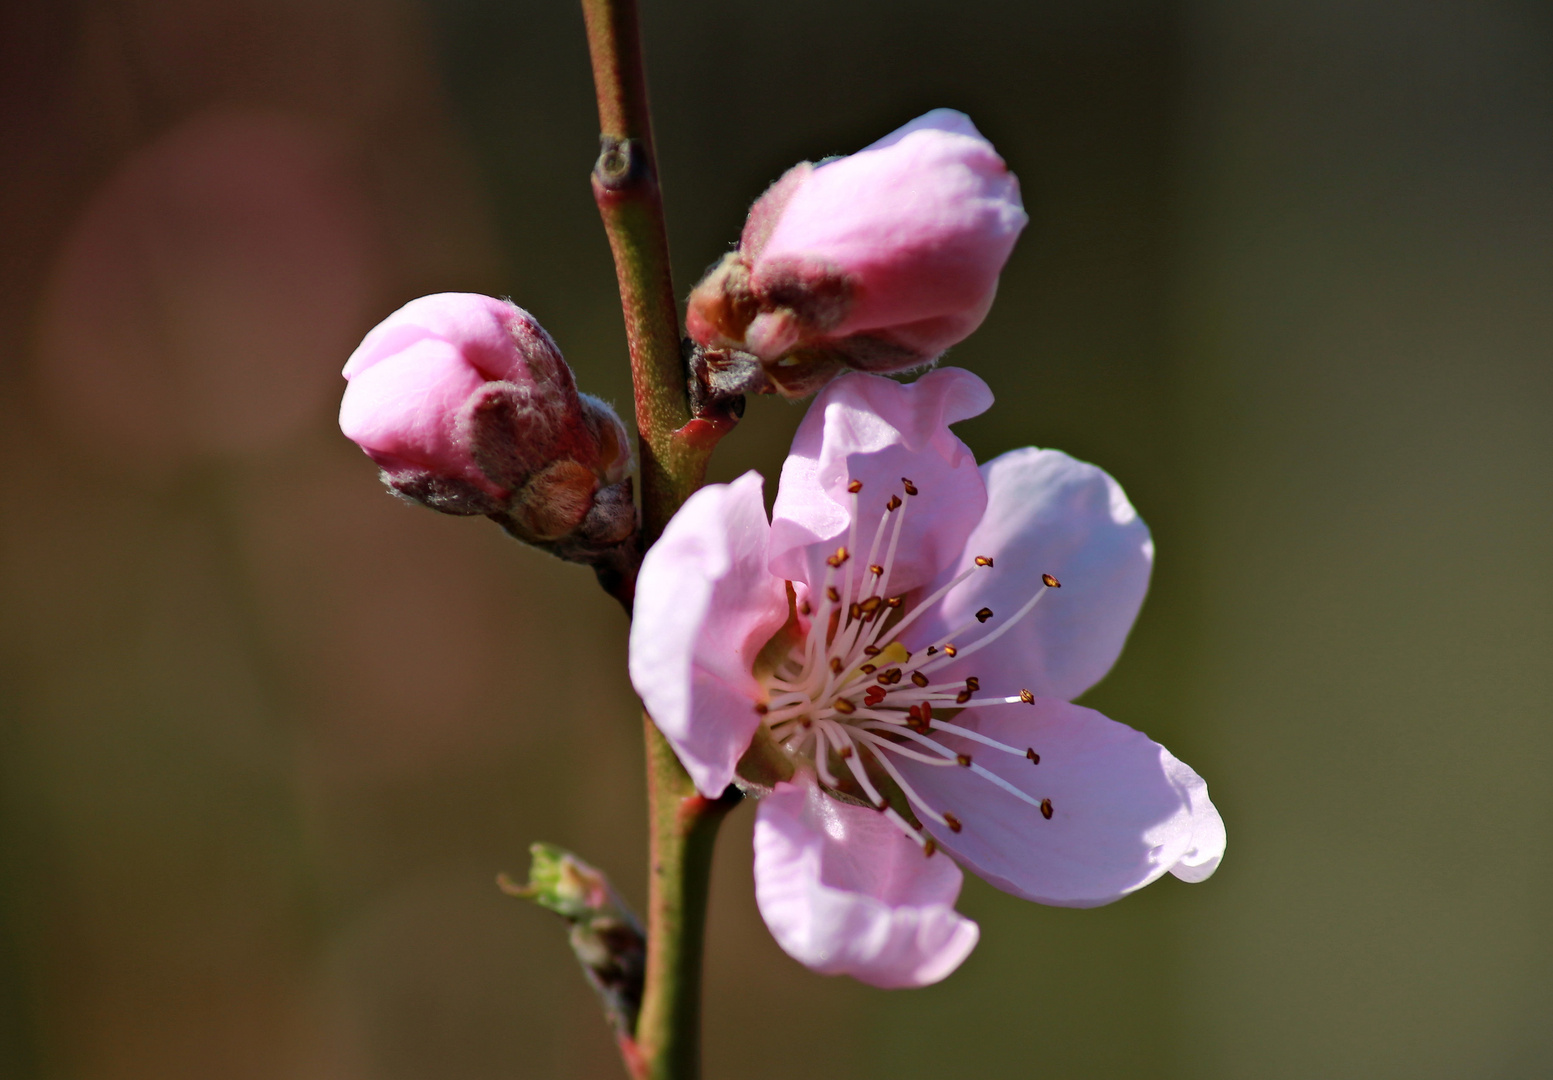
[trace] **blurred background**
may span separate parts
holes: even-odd
[[[1087,702],[1158,738],[1205,776],[1229,826],[1230,852],[1217,877],[1191,888],[1171,879],[1097,912],[1041,909],[968,879],[961,907],[983,925],[982,945],[955,977],[926,991],[887,993],[807,973],[774,947],[752,904],[749,808],[723,831],[713,894],[706,1022],[709,1078],[1524,1078],[1553,1075],[1553,572],[1553,9],[1541,2],[1105,0],[687,0],[647,4],[645,34],[680,295],[737,235],[747,204],[791,162],[854,150],[932,106],[967,110],[1020,175],[1032,217],[986,326],[951,356],[992,383],[1000,405],[960,430],[982,458],[1025,443],[1059,447],[1111,470],[1154,530],[1159,556],[1152,594],[1120,665]],[[553,331],[587,389],[626,406],[630,392],[612,266],[587,186],[597,127],[579,10],[564,0],[5,0],[0,16],[0,1077],[22,1080],[468,1080],[620,1076],[610,1039],[551,915],[497,894],[496,871],[523,872],[531,839],[572,846],[644,899],[641,747],[619,611],[584,571],[518,546],[487,525],[399,505],[335,426],[342,362],[367,328],[414,295],[454,289],[513,296]],[[761,398],[718,455],[716,478],[777,468],[801,409]]]

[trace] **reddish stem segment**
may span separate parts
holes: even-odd
[[[692,421],[662,205],[653,148],[636,0],[582,0],[599,108],[602,149],[592,175],[592,186],[614,256],[631,361],[641,459],[640,483],[644,547],[657,539],[671,516],[702,481],[707,460],[721,432]],[[627,1069],[636,1080],[695,1080],[699,1073],[701,959],[712,852],[718,826],[739,797],[733,789],[716,801],[699,796],[660,731],[645,717],[650,828],[650,858],[647,968],[643,1000],[634,1040],[621,1040]]]

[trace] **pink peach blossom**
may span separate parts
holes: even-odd
[[[340,408],[340,428],[380,466],[385,482],[399,494],[447,513],[491,515],[523,540],[549,546],[567,558],[607,548],[624,540],[636,528],[628,478],[632,457],[626,429],[608,405],[577,390],[573,376],[552,339],[529,313],[508,302],[477,294],[445,293],[412,300],[371,330],[342,371],[348,383]]]
[[[992,399],[986,384],[966,371],[943,368],[907,385],[867,374],[846,375],[826,386],[799,427],[768,525],[758,473],[701,489],[687,502],[643,560],[629,645],[632,682],[702,793],[714,797],[731,781],[763,794],[756,823],[756,894],[761,913],[783,949],[813,969],[887,987],[928,985],[952,972],[977,943],[977,926],[954,911],[963,865],[1005,891],[1046,904],[1081,907],[1110,903],[1169,872],[1189,882],[1211,875],[1225,850],[1225,829],[1200,777],[1147,736],[1069,701],[1100,679],[1117,658],[1146,591],[1154,552],[1149,532],[1111,476],[1054,450],[1016,449],[980,467],[948,425],[985,411]]]
[[[691,336],[706,349],[738,349],[758,357],[775,386],[791,396],[803,396],[843,365],[876,372],[905,370],[927,363],[978,328],[990,308],[1001,271],[1027,219],[1016,179],[965,114],[938,108],[851,156],[791,169],[752,206],[739,246],[692,293],[686,320]]]

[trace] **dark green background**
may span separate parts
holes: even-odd
[[[809,974],[776,950],[754,912],[747,808],[725,830],[715,881],[706,1008],[708,1077],[1536,1078],[1553,1072],[1553,741],[1548,704],[1553,685],[1553,14],[1539,2],[741,2],[647,4],[649,63],[679,292],[736,237],[747,202],[794,160],[851,151],[932,106],[967,110],[1021,178],[1031,217],[988,323],[950,358],[987,378],[1000,402],[961,430],[980,457],[1030,443],[1064,449],[1112,471],[1154,530],[1159,554],[1152,594],[1117,671],[1087,700],[1169,745],[1207,778],[1230,831],[1227,861],[1206,885],[1165,881],[1106,910],[1075,912],[1030,906],[969,879],[962,903],[984,934],[962,971],[932,990],[888,993]],[[0,10],[0,612],[0,1075],[19,1080],[382,1080],[616,1076],[607,1033],[549,915],[496,894],[495,871],[522,870],[532,838],[574,846],[643,898],[640,748],[618,612],[583,572],[518,547],[488,527],[397,506],[334,427],[339,365],[365,329],[410,296],[456,288],[511,295],[548,325],[589,390],[625,403],[629,393],[613,273],[586,182],[597,130],[579,14],[570,3],[377,0],[13,0]],[[757,399],[713,471],[776,470],[800,408]]]

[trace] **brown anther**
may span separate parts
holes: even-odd
[[[757,703],[755,706],[755,710],[758,715],[766,715],[769,711],[769,706],[765,703]]]
[[[967,689],[959,692],[956,696],[956,703],[962,705],[968,702],[972,696],[972,691]]]
[[[932,719],[932,711],[930,703],[924,701],[921,705],[922,732],[925,733],[929,730]]]
[[[830,670],[835,674],[840,674],[843,668],[842,660],[838,657],[833,657],[829,662]]]
[[[983,556],[976,556],[974,560],[975,565],[990,568],[994,566],[994,558]]]
[[[930,857],[934,855],[937,850],[937,844],[931,839],[927,839],[923,845],[923,852],[926,857]]]
[[[955,815],[946,812],[942,815],[946,823],[952,832],[959,833],[962,831],[962,824]]]
[[[1050,799],[1046,798],[1041,801],[1040,808],[1043,818],[1050,820],[1053,815],[1053,806]]]
[[[1020,700],[1027,704],[1034,704],[1035,698],[1032,692],[1027,689],[1021,689],[1019,693]]]
[[[850,554],[845,546],[841,546],[836,549],[835,553],[826,560],[827,564],[834,568],[838,568],[848,560]]]
[[[1042,580],[1044,585],[1050,588],[1060,588],[1061,586],[1057,578],[1048,573],[1042,573]]]
[[[856,602],[849,604],[848,613],[848,618],[853,621],[859,620],[862,616],[862,606]]]
[[[853,756],[854,750],[852,746],[849,744],[844,746],[838,751],[838,755],[841,759],[845,760]]]
[[[874,564],[869,567],[870,573],[876,577],[882,576],[884,572],[883,566],[878,564]]]
[[[837,698],[833,703],[833,707],[837,712],[848,715],[856,712],[856,705],[848,699],[844,698]]]
[[[833,603],[839,603],[840,597],[839,591],[833,586],[828,586],[826,589],[827,598]]]
[[[979,678],[972,676],[965,679],[966,688],[972,691],[979,691],[980,687]]]
[[[907,495],[914,496],[919,493],[917,488],[911,480],[903,477],[902,481],[904,489]]]
[[[902,604],[903,598],[898,596],[897,597],[887,598],[885,602],[888,607],[892,609],[898,609]]]
[[[892,494],[886,505],[887,512],[892,512],[899,508],[902,504],[902,500],[897,496]]]
[[[808,616],[812,614],[812,608],[808,599],[807,598],[798,605],[798,612],[804,616]]]
[[[990,608],[984,607],[975,613],[975,616],[979,622],[984,624],[993,616],[993,612]]]
[[[889,681],[891,685],[899,683],[903,676],[902,669],[895,667],[888,670],[886,673],[889,677]]]
[[[827,627],[825,639],[827,646],[833,641],[841,623],[841,613],[839,609],[832,609],[829,614],[827,621]]]
[[[920,720],[921,716],[920,705],[913,704],[908,709],[908,715],[915,720]]]
[[[852,480],[847,487],[847,491],[854,494],[862,490],[863,484],[862,480]]]
[[[888,800],[882,798],[875,808],[880,812],[882,812],[890,808]]]
[[[878,611],[883,605],[883,599],[878,596],[870,596],[861,602],[859,606],[862,612],[867,615],[871,615]]]
[[[1027,748],[1026,757],[1034,764],[1039,764],[1040,760],[1040,755],[1035,752],[1033,748]]]
[[[860,670],[864,675],[873,674],[877,669],[876,665],[870,664],[865,664],[860,667]]]
[[[811,728],[813,723],[812,718],[806,716],[801,718],[801,726],[806,729]]]
[[[938,650],[936,646],[929,646],[926,651],[926,655],[932,655],[937,654]]]
[[[911,675],[911,680],[913,684],[920,688],[926,688],[929,684],[929,680],[921,671],[914,671]]]
[[[863,650],[865,655],[872,656],[877,656],[882,651],[881,648],[875,645],[867,645]]]
[[[951,658],[957,656],[957,650],[955,646],[951,644],[946,644],[943,648],[944,653]]]
[[[956,760],[959,765],[963,767],[970,767],[972,764],[972,758],[969,754],[961,753],[956,755]]]

